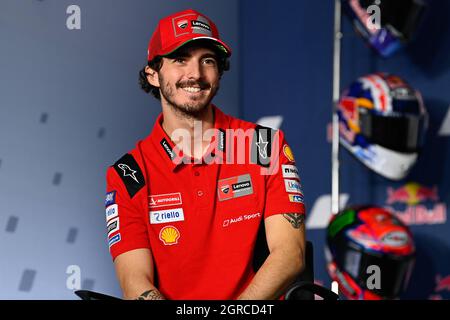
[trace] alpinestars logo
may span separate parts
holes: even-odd
[[[267,148],[268,142],[266,141],[264,141],[263,136],[262,138],[261,133],[259,133],[259,141],[255,143],[258,149],[260,156],[265,159],[267,158]]]
[[[138,183],[140,183],[139,182],[135,175],[137,171],[130,168],[128,165],[124,164],[118,164],[118,167],[123,171],[123,175],[124,177],[129,176]]]

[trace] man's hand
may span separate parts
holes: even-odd
[[[142,293],[136,300],[165,300],[164,296],[156,289],[151,289],[153,290],[149,290]]]

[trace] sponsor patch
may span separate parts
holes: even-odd
[[[162,241],[164,245],[173,245],[177,244],[180,237],[180,233],[176,227],[172,226],[166,226],[161,229],[161,230],[159,234],[159,239]]]
[[[182,203],[181,192],[176,192],[178,193],[173,193],[154,195],[150,195],[149,198],[149,208],[155,208],[159,207],[170,206],[181,205]]]
[[[139,166],[134,158],[131,154],[126,154],[114,164],[114,168],[122,180],[125,185],[131,199],[140,189],[141,189],[145,186],[145,182],[143,174]]]
[[[291,162],[295,162],[294,156],[292,151],[290,147],[288,146],[290,145],[285,144],[283,147],[283,152],[287,159]]]
[[[250,173],[244,175],[238,176],[221,180],[218,181],[218,195],[219,201],[223,201],[248,195],[253,194],[253,190]]]
[[[258,125],[255,129],[253,136],[251,154],[251,158],[252,162],[257,164],[263,167],[270,167],[270,161],[272,150],[272,142],[276,131],[270,128]]]
[[[175,153],[169,143],[165,138],[163,138],[160,143],[163,149],[166,153],[170,159],[171,160],[173,161],[174,160],[176,156]]]
[[[156,211],[150,211],[149,216],[150,214],[150,223],[153,224],[158,224],[171,222],[184,221],[184,213],[182,208],[177,208],[175,209],[164,210]]]
[[[285,183],[285,187],[287,192],[292,193],[296,193],[303,194],[300,183],[298,181],[289,179],[284,179]]]
[[[113,205],[108,206],[105,211],[106,211],[106,221],[107,221],[118,216],[118,206],[117,204],[113,204]]]
[[[210,26],[206,23],[202,21],[196,20],[191,20],[191,24],[193,28],[202,28],[208,31],[211,31]]]
[[[108,222],[107,229],[108,237],[113,233],[119,230],[119,218],[114,218]]]
[[[282,173],[284,178],[295,178],[300,180],[296,166],[292,165],[282,165]]]
[[[111,249],[111,246],[119,242],[120,240],[121,242],[121,236],[119,232],[118,234],[117,234],[108,240],[109,249],[110,247]]]
[[[304,203],[304,198],[303,194],[296,195],[290,194],[289,195],[290,202],[300,203]]]
[[[261,218],[261,214],[259,213],[254,213],[256,214],[252,214],[240,215],[240,216],[228,219],[225,219],[222,224],[223,227],[227,227],[235,223],[252,220],[252,219]]]
[[[106,192],[105,201],[105,207],[107,207],[112,204],[115,204],[116,192],[117,191],[112,191],[107,193]]]
[[[221,129],[219,129],[218,140],[218,149],[220,152],[224,152],[225,150],[225,130]]]

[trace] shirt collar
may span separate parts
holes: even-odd
[[[183,156],[182,152],[173,142],[162,127],[163,115],[161,112],[156,120],[152,132],[143,144],[152,143],[151,150],[157,150],[157,151],[165,162],[169,165],[172,170],[175,170],[179,165],[183,165]],[[217,129],[214,137],[212,140],[205,157],[209,155],[223,159],[225,158],[226,135],[226,129],[228,129],[230,125],[230,121],[229,116],[225,115],[219,108],[212,104],[214,115],[214,129]]]

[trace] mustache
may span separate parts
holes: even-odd
[[[194,87],[198,87],[201,89],[208,89],[211,87],[209,83],[204,81],[188,80],[186,81],[178,82],[176,85],[177,88]]]

